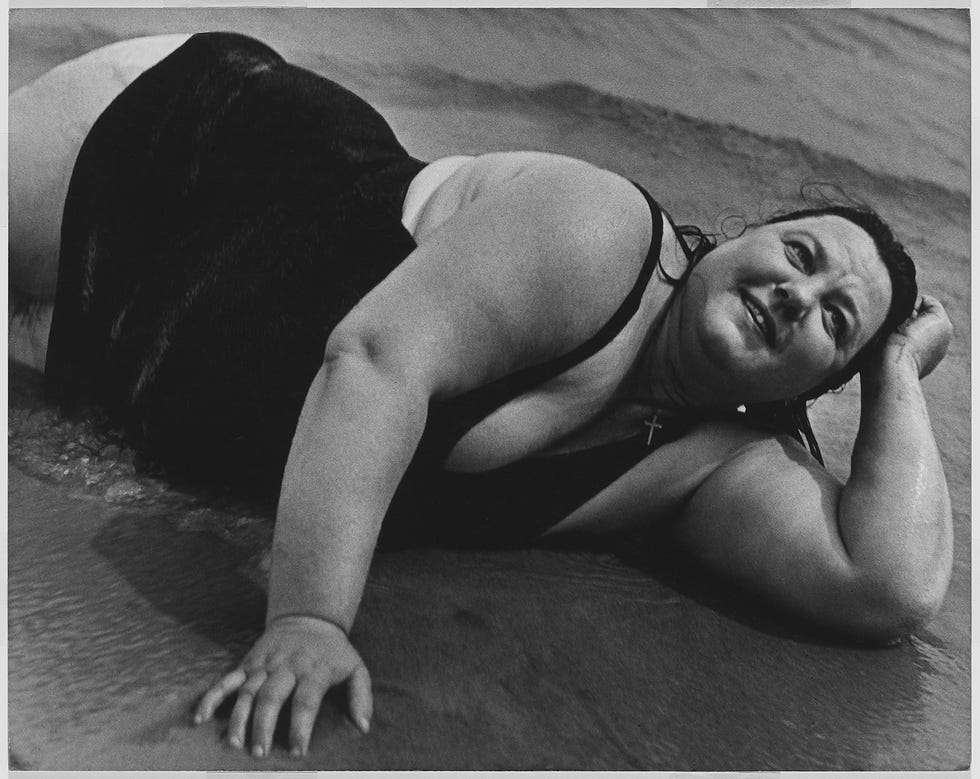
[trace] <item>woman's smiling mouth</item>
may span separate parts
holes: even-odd
[[[770,314],[764,305],[749,293],[742,291],[742,299],[750,318],[759,330],[766,343],[771,347],[775,346],[776,338],[775,324]]]

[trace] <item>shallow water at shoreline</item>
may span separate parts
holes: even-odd
[[[359,85],[429,70],[513,91],[565,83],[724,125],[731,123],[761,135],[793,139],[896,176],[915,176],[965,193],[969,187],[969,18],[966,11],[914,9],[860,10],[608,9],[238,9],[112,10],[20,10],[11,13],[12,53],[11,88],[39,73],[24,53],[40,50],[46,61],[64,59],[119,38],[173,31],[235,29],[258,35],[295,62],[318,70],[345,69]],[[71,30],[48,39],[46,30]],[[483,107],[494,110],[492,92]]]
[[[20,767],[44,769],[242,770],[369,769],[662,769],[679,770],[948,769],[964,766],[969,747],[969,636],[962,592],[953,592],[939,619],[915,636],[889,648],[854,646],[808,630],[697,573],[664,549],[658,554],[632,547],[617,553],[544,548],[507,552],[459,552],[431,548],[377,554],[353,637],[372,669],[377,710],[371,737],[361,738],[343,716],[337,695],[324,705],[309,758],[289,761],[281,744],[264,763],[219,745],[221,722],[195,729],[189,725],[190,709],[208,681],[239,658],[262,627],[270,515],[213,495],[187,493],[138,472],[130,451],[92,435],[87,419],[65,420],[40,402],[38,378],[14,368],[10,504],[10,734],[12,755]]]

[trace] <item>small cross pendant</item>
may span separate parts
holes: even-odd
[[[659,414],[655,414],[651,420],[643,422],[649,428],[649,432],[646,443],[647,447],[651,445],[652,440],[655,430],[660,429],[664,426],[658,422]]]

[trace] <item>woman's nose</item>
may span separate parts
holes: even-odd
[[[812,285],[804,282],[788,282],[783,284],[776,285],[774,289],[775,304],[774,308],[789,321],[797,321],[805,315],[815,303],[817,296],[817,292]]]

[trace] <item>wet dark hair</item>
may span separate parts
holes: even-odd
[[[892,286],[891,301],[883,324],[870,339],[841,371],[795,398],[746,405],[746,416],[755,424],[772,430],[789,432],[802,443],[806,443],[814,457],[823,465],[823,460],[806,413],[806,403],[830,391],[838,390],[866,366],[871,358],[887,337],[912,315],[918,296],[915,267],[911,258],[891,229],[871,207],[845,197],[847,202],[833,201],[819,188],[815,197],[804,188],[801,192],[809,207],[781,212],[746,227],[771,224],[810,217],[837,216],[848,220],[864,230],[874,241],[879,257],[887,269]],[[677,288],[683,285],[698,262],[718,245],[716,238],[692,225],[675,226],[688,259],[688,265],[681,277],[671,277],[660,264],[661,273]],[[818,206],[811,203],[814,199],[823,200]]]

